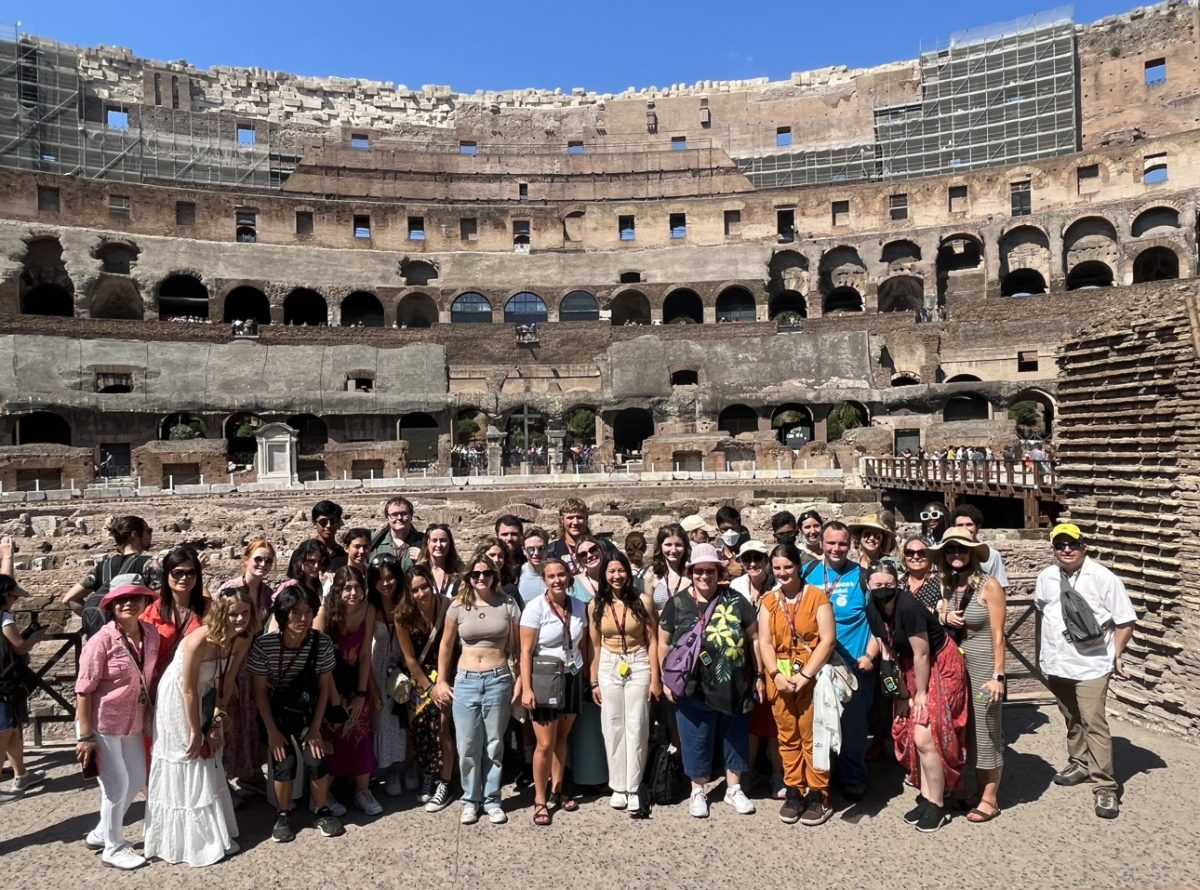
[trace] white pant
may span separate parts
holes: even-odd
[[[641,648],[625,657],[631,668],[630,676],[623,683],[618,673],[621,656],[601,648],[598,680],[602,697],[601,714],[602,731],[607,755],[609,784],[614,792],[637,794],[644,774],[648,753],[649,723],[649,707],[648,696],[651,674],[647,650]]]
[[[110,856],[122,847],[128,846],[124,834],[124,818],[130,805],[147,784],[145,741],[143,734],[108,736],[96,733],[95,740],[99,762],[99,782],[102,794],[99,825],[95,832],[104,839],[104,855]]]

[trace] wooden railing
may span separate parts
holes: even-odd
[[[868,457],[864,459],[864,475],[870,484],[925,488],[951,485],[993,489],[1000,491],[1032,490],[1050,493],[1058,491],[1054,464],[1049,461],[1034,461],[1028,464],[1018,461],[993,460],[975,461],[922,460],[917,458],[899,457],[886,458]]]
[[[37,688],[31,697],[31,710],[41,711],[40,702],[32,701],[40,692],[49,698],[52,705],[52,712],[31,714],[34,747],[41,747],[43,725],[47,723],[74,723],[76,715],[73,688],[84,640],[82,630],[71,632],[51,632],[42,637],[32,653],[31,666],[37,682]],[[65,610],[57,608],[44,610],[30,609],[14,609],[13,613],[19,624],[25,624],[17,617],[22,615],[37,616],[38,622],[44,626],[50,626],[57,623],[49,618],[62,616]],[[65,696],[54,684],[56,668],[61,672],[69,671],[71,680],[72,692]],[[52,644],[57,644],[49,656],[44,655]]]

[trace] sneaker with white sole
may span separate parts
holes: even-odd
[[[327,794],[326,807],[334,817],[340,818],[346,815],[347,811],[346,807],[336,800],[332,793]],[[309,811],[316,814],[318,809],[313,798],[309,798]]]
[[[6,804],[15,801],[18,797],[18,795],[7,792],[0,791],[0,804]]]
[[[432,774],[426,774],[422,779],[420,789],[418,795],[418,801],[421,803],[427,803],[433,796],[438,784],[438,780],[436,776]]]
[[[399,797],[404,793],[403,770],[400,765],[395,765],[388,769],[386,775],[384,792],[390,797]]]
[[[628,797],[624,792],[614,791],[611,796],[609,802],[612,809],[623,810],[627,808],[629,804]]]
[[[46,775],[43,771],[32,769],[27,771],[20,776],[14,778],[10,790],[15,793],[22,793],[35,786],[42,783],[46,780]]]
[[[376,800],[369,789],[357,790],[354,798],[355,806],[365,814],[369,816],[377,816],[381,814],[383,810],[382,806]]]
[[[126,845],[119,848],[110,855],[106,853],[102,855],[102,861],[104,865],[123,870],[135,870],[147,864],[147,860],[142,856],[136,853],[131,846]]]
[[[507,822],[508,818],[500,804],[492,804],[490,805],[485,805],[484,809],[488,817],[489,821],[493,824],[503,824]]]
[[[294,830],[291,825],[290,816],[288,812],[278,811],[271,835],[272,841],[278,843],[288,843],[295,839],[295,835]]]
[[[87,834],[84,843],[89,849],[102,850],[105,846],[105,840],[98,827]]]
[[[466,801],[463,805],[460,820],[460,824],[467,825],[475,824],[479,819],[479,808],[476,804]]]
[[[628,795],[626,808],[631,812],[638,812],[641,808],[641,804],[638,792],[634,792],[629,794]]]
[[[694,789],[691,794],[689,805],[689,811],[691,816],[697,818],[708,818],[709,814],[709,806],[707,796],[703,789]]]
[[[741,815],[750,815],[755,813],[756,809],[754,805],[745,794],[740,784],[730,788],[726,793],[724,798],[724,802],[734,808],[737,813]]]
[[[439,812],[448,806],[451,801],[451,796],[449,783],[444,781],[438,781],[435,789],[425,805],[425,811],[429,813],[434,813]]]
[[[316,825],[321,834],[326,837],[337,837],[343,835],[345,831],[344,827],[337,817],[333,813],[330,807],[327,806],[317,811],[316,816]]]

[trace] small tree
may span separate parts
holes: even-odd
[[[1019,434],[1026,435],[1044,430],[1044,423],[1042,419],[1042,406],[1035,401],[1025,400],[1013,404],[1008,411],[1008,417],[1015,422]]]
[[[254,436],[260,425],[260,421],[256,418],[248,418],[241,423],[235,433],[235,438],[250,438]]]
[[[840,440],[846,431],[852,429],[864,426],[864,419],[858,409],[850,403],[843,402],[837,404],[831,411],[828,417],[827,426],[828,441],[832,442]]]
[[[203,433],[198,422],[194,421],[188,423],[179,423],[172,426],[168,432],[168,439],[177,441],[197,439],[203,437]]]
[[[581,445],[595,445],[595,412],[588,408],[578,408],[568,416],[566,428],[568,446]]]
[[[459,444],[467,445],[472,439],[481,429],[478,423],[474,419],[465,417],[458,420],[456,428],[456,432]]]

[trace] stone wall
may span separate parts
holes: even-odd
[[[142,485],[165,487],[183,484],[214,484],[228,480],[227,439],[215,439],[169,440],[148,442],[132,450],[132,474]]]
[[[1127,660],[1134,680],[1113,684],[1114,701],[1125,716],[1193,737],[1200,727],[1200,592],[1196,577],[1200,528],[1200,321],[1195,288],[1183,298],[1151,300],[1139,308],[1137,320],[1108,318],[1063,343],[1059,357],[1058,479],[1067,491],[1071,520],[1080,524],[1097,558],[1123,578],[1139,617]]]
[[[69,489],[73,484],[79,489],[93,481],[95,452],[89,448],[42,444],[0,447],[0,491]]]

